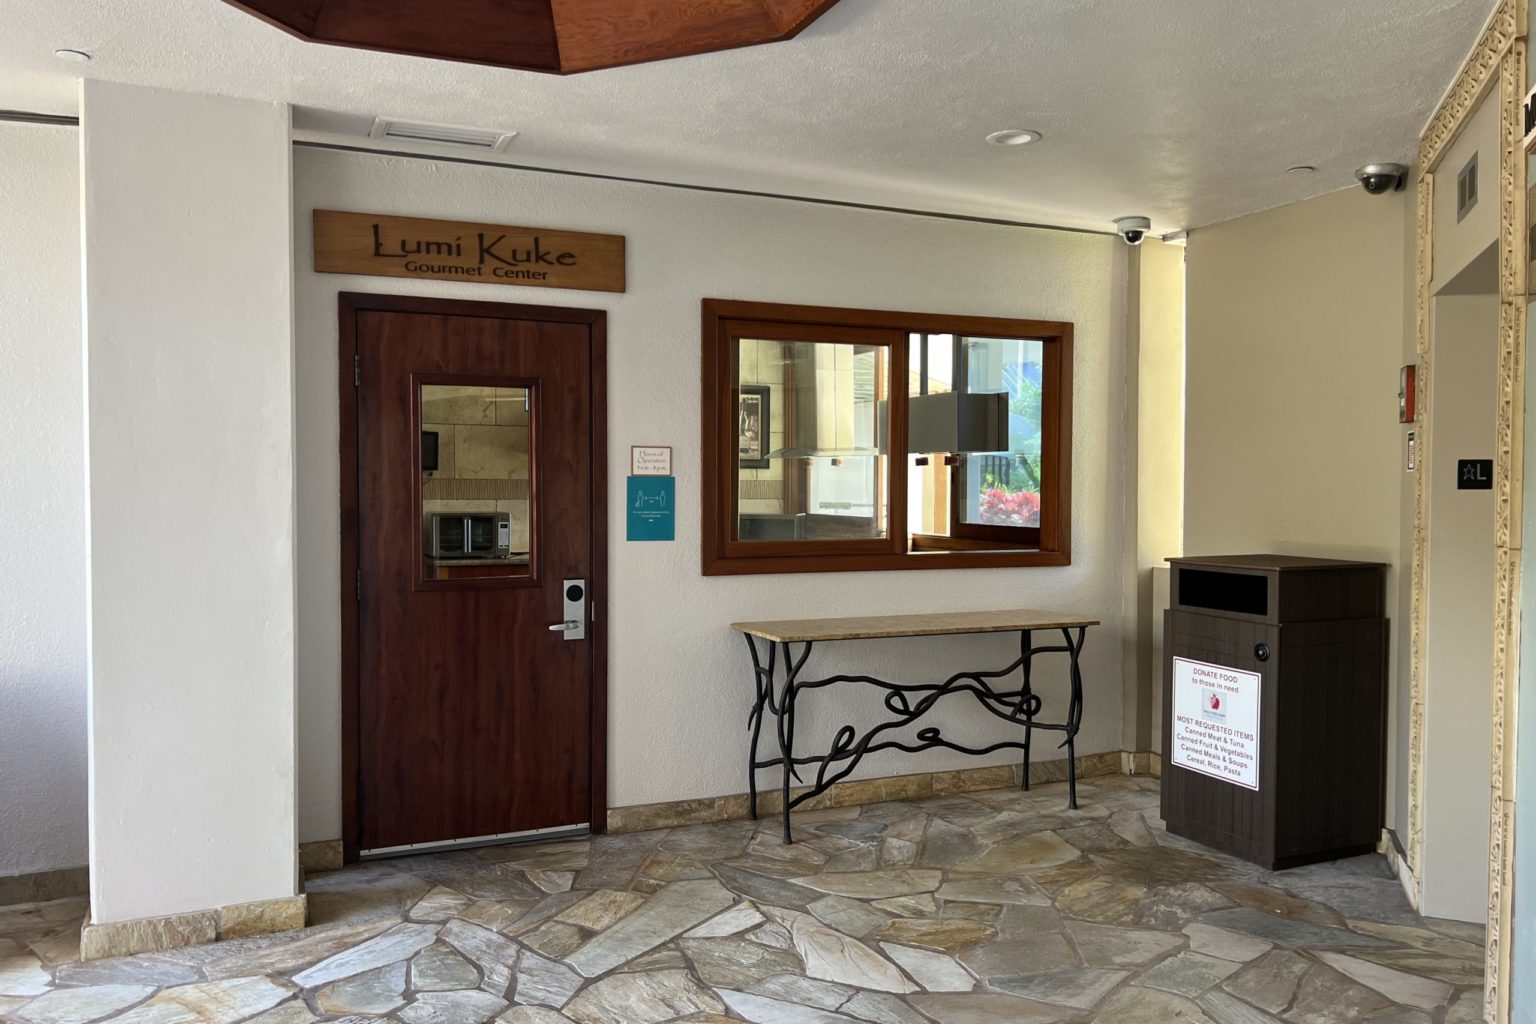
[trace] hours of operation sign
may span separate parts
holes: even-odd
[[[1259,789],[1259,715],[1262,680],[1260,674],[1182,658],[1173,658],[1172,764],[1253,790]]]

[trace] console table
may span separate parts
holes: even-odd
[[[1004,749],[1022,750],[1022,788],[1029,789],[1029,752],[1034,729],[1062,732],[1069,759],[1069,808],[1077,809],[1075,737],[1080,726],[1083,701],[1080,656],[1087,627],[1098,625],[1098,620],[1036,611],[1018,610],[732,623],[731,628],[743,634],[750,650],[756,697],[750,714],[749,797],[752,818],[757,819],[757,770],[781,767],[783,837],[791,843],[790,811],[848,776],[866,754],[893,749],[914,753],[940,747],[978,756]],[[902,637],[947,636],[1000,632],[1019,633],[1019,657],[1001,670],[960,671],[939,683],[901,684],[866,675],[835,675],[822,678],[801,677],[814,645],[819,642]],[[826,754],[796,754],[794,749],[796,704],[803,692],[846,683],[862,683],[884,691],[883,703],[891,718],[866,730],[862,735],[851,725],[841,726]],[[886,735],[916,723],[942,698],[957,693],[969,693],[988,713],[1022,728],[1022,739],[1002,741],[978,749],[944,738],[937,727],[919,728],[912,743]],[[1039,721],[1042,702],[1031,686],[1032,661],[1037,655],[1063,652],[1069,659],[1070,695],[1064,722]],[[759,757],[760,738],[768,715],[773,716],[778,756]],[[805,792],[790,798],[791,780],[805,784],[799,769],[814,765],[814,780]],[[1035,631],[1060,632],[1064,642],[1055,646],[1034,646]]]

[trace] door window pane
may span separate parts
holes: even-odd
[[[420,387],[422,531],[423,578],[427,580],[477,579],[527,576],[531,560],[532,456],[531,448],[532,388],[485,385],[424,384]]]
[[[880,539],[888,536],[888,510],[885,502],[889,405],[889,352],[885,347],[844,343],[741,339],[738,343],[738,506],[737,539],[748,541]]]

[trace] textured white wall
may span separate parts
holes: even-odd
[[[0,420],[0,587],[0,877],[86,864],[85,584],[82,415],[79,295],[78,134],[71,128],[0,123],[0,325],[0,406],[6,413]]]
[[[91,914],[100,923],[287,896],[295,892],[293,424],[291,174],[287,107],[87,81],[81,94],[90,608]]]
[[[1085,660],[1087,703],[1079,753],[1119,749],[1123,492],[1125,252],[1113,237],[1000,227],[389,157],[299,149],[294,156],[298,394],[300,839],[328,839],[340,835],[338,514],[336,294],[356,290],[601,308],[608,311],[610,494],[621,493],[631,443],[673,445],[680,499],[677,543],[626,544],[621,503],[610,505],[611,607],[609,788],[612,806],[743,792],[749,681],[745,645],[726,625],[740,619],[1029,606],[1102,616],[1106,625],[1090,634]],[[1076,322],[1073,566],[1061,568],[703,578],[699,571],[699,301],[704,297],[1060,319]],[[624,295],[313,274],[309,217],[317,207],[624,233],[629,238],[629,291]],[[814,657],[825,670],[859,665],[881,674],[924,680],[964,667],[1006,664],[1012,648],[1005,637],[825,644]],[[801,706],[802,739],[824,748],[837,725],[872,721],[870,707],[845,693]],[[937,751],[919,758],[871,757],[862,774],[878,776],[986,763]],[[1003,736],[974,705],[940,719],[958,739],[985,740]],[[1064,708],[1064,672],[1045,672],[1047,708]],[[1039,743],[1036,758],[1061,756]]]

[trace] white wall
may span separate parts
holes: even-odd
[[[1403,260],[1411,244],[1405,221],[1406,193],[1375,197],[1354,188],[1196,231],[1189,237],[1184,550],[1191,555],[1269,552],[1397,563],[1400,555],[1402,462],[1396,396],[1405,325]],[[1407,606],[1395,606],[1397,567],[1389,571],[1385,594],[1394,637],[1409,630]],[[1406,745],[1408,720],[1392,714],[1391,744]],[[1388,754],[1389,794],[1407,783]],[[1405,828],[1394,812],[1399,803],[1388,796],[1387,825]],[[1394,688],[1407,687],[1406,665],[1392,669]]]
[[[1434,299],[1433,453],[1430,492],[1424,766],[1424,855],[1419,874],[1422,912],[1430,916],[1482,922],[1487,909],[1490,738],[1494,559],[1494,511],[1492,490],[1457,490],[1457,459],[1494,457],[1497,380],[1498,296],[1444,296]]]
[[[743,792],[749,681],[745,645],[726,625],[738,619],[1026,606],[1089,613],[1106,619],[1089,637],[1085,658],[1087,703],[1079,753],[1120,749],[1123,376],[1126,258],[1121,242],[1110,237],[1000,227],[459,165],[301,149],[295,153],[295,229],[298,368],[299,625],[301,840],[329,839],[340,835],[340,767],[336,294],[342,289],[602,308],[608,311],[610,493],[622,493],[629,444],[672,444],[681,497],[676,544],[626,544],[620,503],[611,504],[610,803],[619,806]],[[1073,564],[1062,568],[702,578],[699,569],[699,301],[707,297],[1059,319],[1076,322]],[[621,295],[312,274],[310,215],[318,207],[614,232],[628,235],[629,291]],[[825,644],[816,655],[824,669],[859,664],[879,673],[915,678],[946,675],[958,665],[1006,664],[1017,641],[989,638]],[[847,695],[802,709],[805,741],[825,744],[840,723],[872,721],[872,712]],[[862,774],[885,775],[986,763],[936,752],[919,758],[870,758]],[[959,739],[1002,736],[972,706],[944,718]],[[1047,708],[1063,710],[1065,677],[1048,674]],[[1039,759],[1061,756],[1037,744]]]
[[[100,923],[290,896],[295,892],[293,409],[290,143],[287,107],[86,81],[81,92],[90,614],[91,914]]]
[[[78,135],[68,127],[0,123],[0,333],[0,409],[0,524],[0,743],[0,877],[86,864],[85,587],[82,418],[79,295]]]

